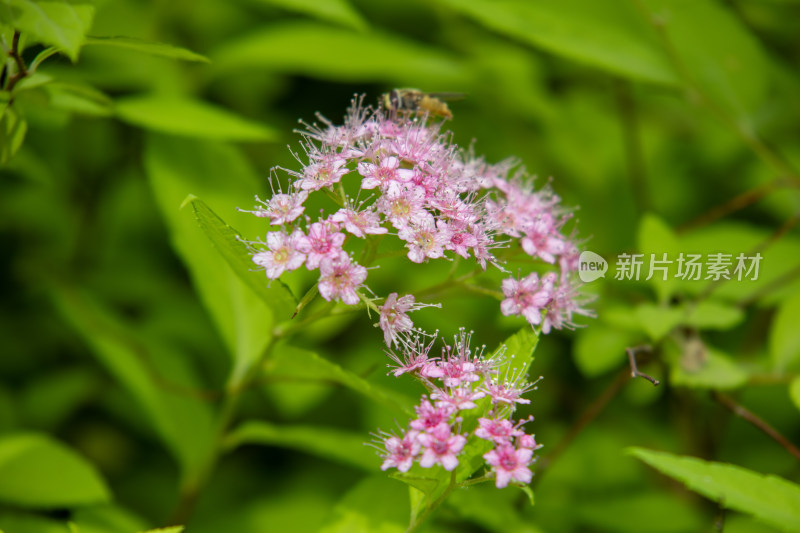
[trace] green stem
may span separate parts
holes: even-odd
[[[324,317],[331,314],[336,304],[335,302],[328,302],[315,312],[298,321],[287,320],[274,328],[273,332],[274,338],[285,338],[307,327],[311,324]]]
[[[455,481],[456,474],[454,469],[451,474],[450,482],[448,486],[445,490],[436,500],[426,507],[422,514],[411,518],[412,520],[405,533],[412,533],[418,529],[422,525],[429,515],[441,505],[454,489],[458,486]]]
[[[228,432],[235,418],[242,393],[257,376],[261,369],[264,361],[272,351],[278,338],[273,336],[257,361],[238,382],[230,384],[226,389],[217,418],[216,423],[214,446],[209,454],[205,464],[201,467],[198,474],[195,478],[188,481],[182,486],[179,501],[169,520],[169,524],[187,524],[194,510],[198,498],[208,483],[220,459],[226,448],[225,443]]]

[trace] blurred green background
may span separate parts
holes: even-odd
[[[408,520],[408,488],[378,471],[379,460],[364,443],[375,429],[406,425],[405,415],[392,407],[422,393],[413,382],[387,378],[380,332],[365,313],[348,313],[316,323],[288,344],[281,342],[257,383],[243,391],[222,449],[215,447],[215,427],[232,379],[264,348],[274,326],[288,317],[260,301],[220,258],[182,201],[193,193],[248,239],[264,238],[264,221],[236,211],[267,195],[270,167],[297,168],[298,121],[319,122],[316,112],[339,124],[354,94],[365,94],[368,104],[395,86],[465,93],[445,127],[457,142],[494,162],[514,156],[576,210],[585,246],[611,260],[623,252],[763,253],[759,281],[656,283],[604,280],[591,283],[598,318],[575,332],[558,332],[541,340],[531,374],[545,376],[523,416],[532,413],[540,452],[533,507],[519,490],[481,486],[455,493],[424,530],[494,532],[711,532],[724,514],[724,532],[769,531],[782,525],[755,512],[727,512],[624,454],[625,447],[640,446],[730,463],[800,482],[799,459],[724,406],[727,400],[743,405],[792,442],[800,443],[800,237],[798,230],[800,168],[800,3],[794,0],[419,1],[293,0],[53,1],[3,0],[0,13],[5,49],[11,50],[13,29],[21,29],[21,58],[28,66],[45,57],[34,74],[8,91],[15,61],[7,57],[4,77],[0,187],[0,377],[0,528],[7,533],[76,531],[122,533],[187,522],[189,532],[403,531]],[[503,316],[492,300],[456,291],[439,295],[445,309],[418,312],[419,326],[451,335],[461,326],[476,330],[477,342],[492,347],[526,324]],[[414,291],[440,278],[450,265],[413,266],[398,260],[370,273],[369,285],[379,294]],[[657,389],[643,380],[629,380],[625,348],[644,343],[654,347],[641,366],[663,382]],[[287,281],[299,295],[314,279],[299,273]]]

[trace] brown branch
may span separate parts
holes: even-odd
[[[638,352],[651,352],[652,348],[648,345],[643,345],[641,346],[625,348],[628,356],[631,371],[630,373],[632,378],[641,377],[652,383],[655,387],[659,385],[660,381],[647,374],[644,373],[638,370],[635,354]]]
[[[784,186],[792,186],[795,184],[779,179],[775,179],[738,195],[722,204],[715,206],[703,214],[689,222],[677,228],[678,233],[683,233],[700,228],[739,210],[754,204],[775,190]]]
[[[566,450],[584,429],[590,423],[599,416],[609,403],[620,391],[630,378],[630,374],[628,369],[624,369],[608,387],[594,400],[573,425],[567,433],[548,455],[544,456],[536,471],[537,475],[533,480],[534,484],[538,483],[544,473]]]
[[[765,421],[738,403],[731,397],[716,390],[713,394],[714,399],[729,410],[734,414],[748,422],[760,430],[779,444],[798,460],[800,460],[800,450],[785,437]]]
[[[9,93],[12,92],[17,83],[23,79],[28,75],[28,70],[20,54],[19,47],[20,35],[20,31],[15,31],[13,35],[11,48],[7,55],[14,60],[18,71],[9,77],[6,89]]]

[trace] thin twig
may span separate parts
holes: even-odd
[[[691,221],[677,228],[678,234],[683,233],[700,228],[739,210],[754,204],[778,188],[788,186],[793,186],[793,183],[788,183],[780,179],[776,179],[749,190],[736,196],[722,204],[715,206],[703,214]]]
[[[800,460],[800,450],[785,437],[765,421],[738,403],[732,397],[720,392],[714,391],[713,398],[737,416],[745,420],[773,439],[797,459]]]
[[[628,356],[631,373],[631,377],[635,378],[637,377],[641,377],[652,383],[655,387],[659,385],[660,381],[638,370],[635,354],[642,351],[651,352],[652,348],[648,345],[641,345],[643,346],[631,347],[626,348],[626,352]]]
[[[20,54],[19,47],[20,35],[20,31],[15,31],[13,35],[11,48],[7,55],[13,59],[18,71],[9,77],[6,89],[9,93],[12,92],[17,83],[23,79],[28,75],[28,70]]]

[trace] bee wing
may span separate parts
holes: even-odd
[[[457,101],[466,98],[466,93],[450,92],[431,92],[426,94],[431,97],[446,101]]]

